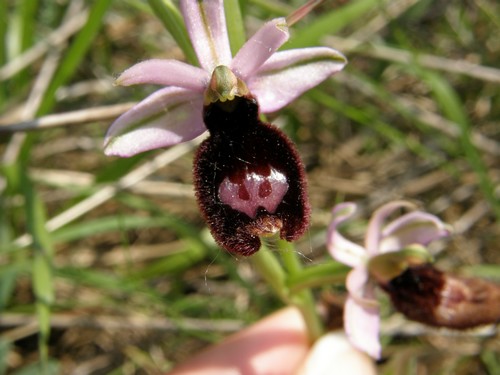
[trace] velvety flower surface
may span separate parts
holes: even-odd
[[[197,200],[202,214],[214,238],[219,245],[232,253],[248,256],[259,250],[261,246],[261,238],[278,234],[283,240],[294,241],[301,237],[308,228],[310,219],[310,207],[308,199],[304,166],[292,141],[277,127],[260,121],[258,114],[258,103],[252,96],[242,96],[226,102],[217,101],[206,106],[204,110],[204,120],[210,134],[201,144],[196,153],[193,168],[193,181]]]
[[[105,154],[126,157],[149,150],[173,145],[193,139],[203,133],[206,129],[202,116],[204,97],[215,68],[219,66],[226,66],[241,80],[245,83],[251,93],[257,100],[263,113],[276,111],[288,104],[304,92],[313,87],[343,68],[346,63],[345,57],[334,49],[323,47],[315,47],[275,52],[290,38],[285,18],[277,18],[267,23],[250,38],[233,58],[230,49],[222,0],[201,1],[197,0],[181,0],[180,6],[190,38],[201,66],[197,67],[175,60],[166,60],[154,59],[141,62],[124,71],[115,82],[119,85],[152,84],[164,86],[150,95],[116,120],[109,129],[104,142]],[[224,99],[232,100],[230,96]]]
[[[365,237],[364,246],[359,245],[345,238],[339,231],[339,226],[354,216],[356,209],[356,205],[350,202],[339,204],[333,208],[333,218],[329,228],[327,242],[328,250],[336,260],[353,268],[347,276],[346,286],[349,293],[344,312],[344,324],[347,335],[355,346],[364,351],[374,358],[380,358],[381,350],[379,339],[379,310],[375,295],[376,280],[370,265],[385,256],[385,265],[391,258],[397,258],[412,248],[419,249],[425,247],[431,242],[449,234],[450,228],[438,218],[430,214],[420,211],[411,211],[391,221],[386,222],[389,217],[402,209],[415,209],[411,203],[403,201],[393,201],[376,210],[369,221]]]

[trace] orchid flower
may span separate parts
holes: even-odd
[[[106,154],[127,157],[149,150],[173,145],[191,140],[205,132],[206,128],[202,116],[204,97],[217,67],[226,67],[240,80],[245,83],[249,91],[257,100],[263,113],[274,112],[287,105],[304,92],[317,85],[344,67],[346,63],[345,57],[334,49],[323,47],[314,47],[275,52],[290,38],[286,18],[279,18],[269,21],[248,40],[233,58],[231,54],[222,0],[181,0],[180,5],[189,36],[201,66],[196,67],[180,61],[153,59],[141,62],[129,68],[118,77],[116,84],[124,86],[139,84],[155,84],[165,86],[156,91],[122,115],[111,125],[105,138],[104,149]],[[230,99],[236,93],[229,93],[224,99]]]
[[[328,230],[327,246],[330,253],[336,260],[353,268],[348,274],[346,284],[349,295],[345,305],[344,314],[344,326],[347,334],[353,345],[376,359],[380,358],[381,348],[378,335],[380,322],[378,305],[375,294],[375,284],[388,280],[404,270],[404,265],[412,262],[415,257],[428,262],[430,256],[424,248],[431,242],[450,234],[450,228],[435,216],[421,211],[411,211],[386,224],[386,219],[400,209],[414,209],[411,203],[403,201],[393,201],[377,209],[369,221],[365,238],[364,247],[348,240],[337,230],[341,224],[353,217],[356,210],[356,204],[347,202],[338,205],[333,208],[333,219]],[[391,263],[391,258],[396,261]]]

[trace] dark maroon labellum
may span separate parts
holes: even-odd
[[[439,270],[429,263],[416,266],[411,266],[400,275],[391,280],[387,285],[379,285],[388,293],[395,308],[408,318],[428,325],[458,329],[465,329],[475,327],[480,325],[496,323],[500,321],[500,285],[478,278],[470,278],[453,276]]]
[[[258,117],[258,104],[253,97],[236,97],[234,100],[209,104],[204,109],[204,121],[211,135],[200,146],[194,159],[194,184],[198,203],[211,232],[218,244],[229,251],[247,256],[259,250],[261,244],[259,236],[272,235],[279,232],[281,238],[290,241],[298,239],[309,226],[310,208],[307,196],[305,173],[303,165],[293,144],[282,131],[271,125],[261,122]]]

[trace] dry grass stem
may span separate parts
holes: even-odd
[[[51,32],[45,39],[41,39],[38,43],[15,58],[10,61],[0,68],[0,81],[7,80],[39,59],[50,50],[61,46],[73,35],[80,30],[87,20],[88,12],[83,10],[70,18],[58,28]]]
[[[47,221],[46,225],[47,231],[54,231],[69,223],[102,204],[113,197],[118,191],[129,188],[166,165],[190,151],[197,142],[189,142],[171,148],[161,153],[152,160],[147,162],[121,178],[115,183],[111,185],[105,186],[89,197],[81,201],[58,215]],[[24,234],[16,239],[13,244],[17,247],[24,247],[29,246],[32,242],[32,237],[28,234]]]
[[[0,132],[17,132],[35,130],[43,130],[49,128],[64,126],[69,126],[89,123],[99,121],[108,121],[115,118],[129,109],[136,103],[133,102],[97,107],[44,116],[33,120],[25,121],[13,124],[3,124],[0,117]]]
[[[423,67],[455,74],[460,74],[477,79],[493,83],[500,83],[500,69],[485,66],[469,62],[465,60],[453,60],[442,57],[426,54],[417,54],[407,51],[386,46],[380,44],[365,42],[349,38],[344,38],[333,36],[327,36],[324,41],[327,45],[346,52],[356,53],[383,60],[405,64],[415,64]]]

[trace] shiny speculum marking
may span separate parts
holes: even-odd
[[[286,177],[283,173],[269,166],[265,166],[254,170],[247,168],[237,171],[223,180],[219,187],[219,196],[221,201],[234,209],[244,213],[250,217],[255,218],[259,207],[263,207],[268,213],[275,213],[278,206],[282,201],[289,187]]]

